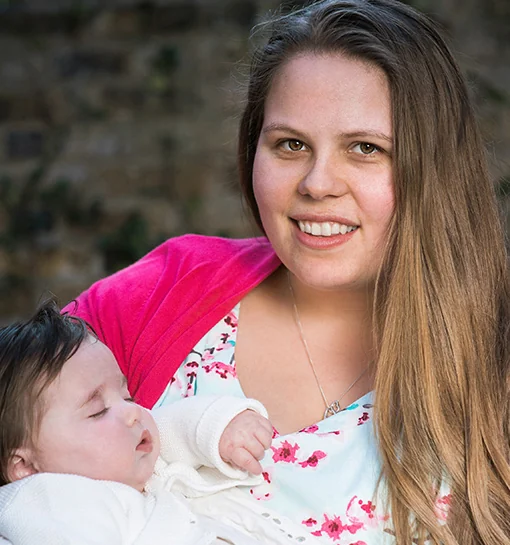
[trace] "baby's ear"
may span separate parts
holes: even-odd
[[[11,482],[16,481],[34,474],[38,472],[32,462],[32,453],[30,449],[22,448],[14,450],[15,451],[8,461],[7,474],[8,477]]]

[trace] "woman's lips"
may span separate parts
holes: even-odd
[[[153,449],[153,444],[152,437],[150,433],[147,429],[145,429],[142,434],[141,439],[139,443],[136,448],[137,452],[138,451],[150,453]]]
[[[327,249],[341,246],[350,240],[358,232],[359,228],[358,226],[352,226],[349,232],[334,234],[332,232],[328,232],[327,236],[315,235],[303,232],[300,227],[297,221],[294,221],[295,231],[295,235],[299,242],[310,249],[323,250],[327,250]]]

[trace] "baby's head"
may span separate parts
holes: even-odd
[[[142,491],[153,470],[159,451],[159,434],[155,423],[149,412],[135,403],[128,392],[126,382],[111,351],[93,335],[85,322],[79,318],[60,314],[58,307],[52,302],[48,302],[29,320],[0,329],[0,485],[40,472],[76,474],[95,479],[118,481]]]

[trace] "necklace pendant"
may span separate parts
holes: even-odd
[[[342,408],[338,399],[337,401],[332,402],[326,409],[324,413],[324,419],[325,419],[334,415],[337,414],[342,411]]]

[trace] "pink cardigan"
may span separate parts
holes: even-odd
[[[90,323],[100,338],[113,352],[128,381],[129,390],[143,406],[152,407],[159,398],[176,370],[198,341],[252,289],[276,269],[281,264],[266,238],[240,239],[236,240],[196,235],[186,235],[168,240],[132,265],[94,284],[77,298],[77,304],[69,303],[64,310],[83,318]]]

